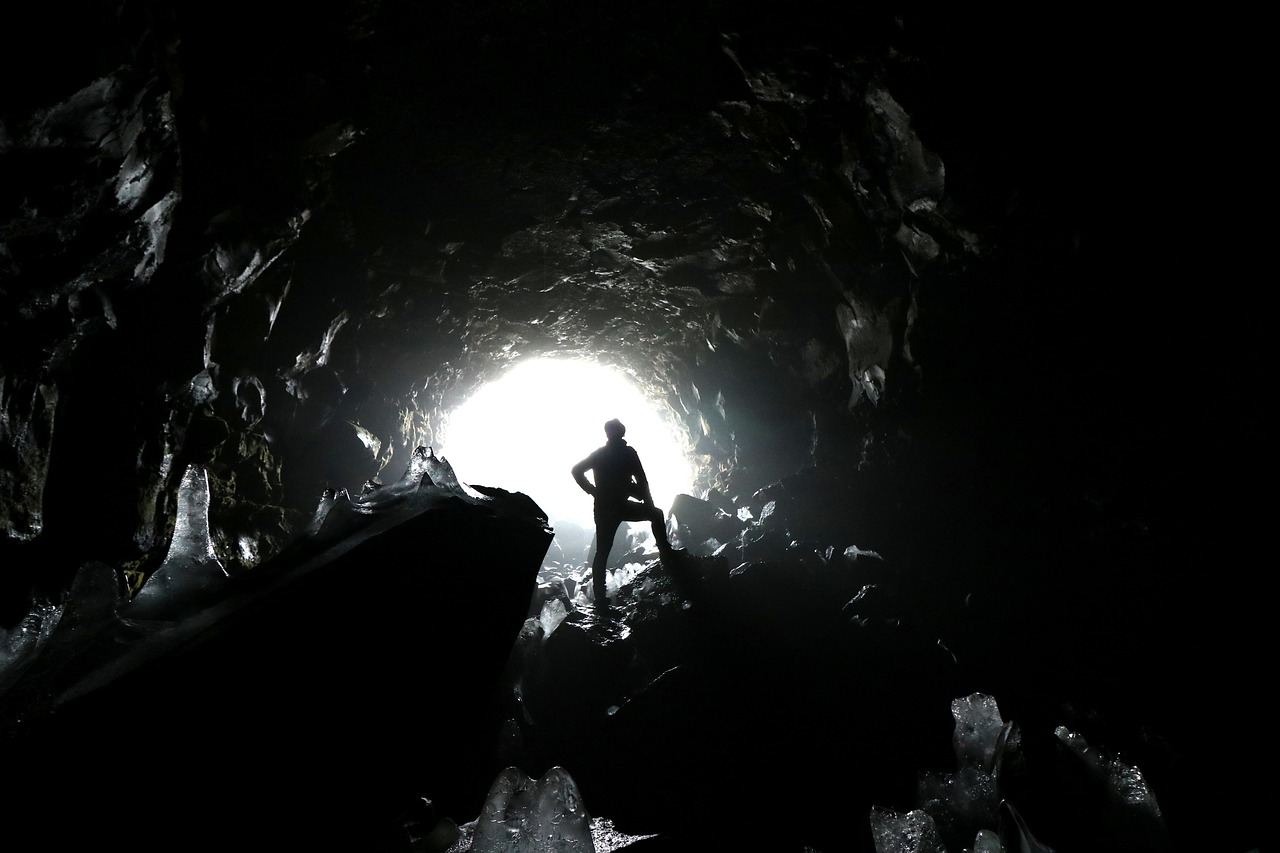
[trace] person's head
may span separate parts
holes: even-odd
[[[626,429],[625,425],[619,420],[615,418],[610,420],[604,424],[604,429],[606,436],[609,440],[621,439],[625,435]]]

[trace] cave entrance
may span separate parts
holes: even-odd
[[[656,504],[668,512],[677,493],[691,493],[694,476],[685,441],[670,412],[648,398],[624,372],[589,360],[539,357],[519,361],[495,380],[486,383],[450,413],[443,426],[438,452],[448,459],[461,480],[470,484],[493,486],[528,495],[543,508],[557,534],[547,560],[585,564],[589,559],[593,527],[591,498],[580,490],[569,473],[572,466],[606,441],[602,424],[614,417],[626,424],[626,440],[640,453]],[[646,536],[647,524],[624,524],[618,535]]]

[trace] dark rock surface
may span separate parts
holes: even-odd
[[[552,536],[543,519],[518,512],[500,498],[470,501],[427,482],[381,502],[336,501],[284,554],[211,590],[171,588],[147,600],[148,585],[129,602],[112,596],[110,567],[100,564],[78,575],[60,619],[14,682],[0,685],[0,757],[13,769],[0,790],[5,848],[107,844],[158,851],[194,838],[199,845],[310,846],[361,849],[378,841],[406,807],[428,792],[447,814],[471,806],[460,794],[489,784],[494,771],[484,759],[500,722],[493,693],[527,606],[527,595]],[[459,565],[490,590],[481,605],[458,606]]]
[[[801,842],[869,849],[868,807],[909,808],[914,774],[945,759],[950,699],[984,689],[1035,739],[1071,723],[1134,755],[1156,790],[1176,849],[1240,852],[1260,845],[1263,638],[1262,505],[1245,478],[1261,469],[1265,329],[1250,286],[1266,278],[1240,212],[1256,191],[1249,151],[1254,52],[1234,20],[1133,21],[1117,10],[1017,15],[783,4],[347,2],[271,16],[252,3],[124,2],[78,10],[40,6],[0,39],[0,625],[12,641],[34,608],[62,599],[80,576],[136,591],[168,554],[184,471],[207,471],[212,548],[229,575],[246,577],[290,555],[322,495],[403,470],[469,393],[524,356],[581,355],[629,371],[687,441],[699,498],[753,511],[753,524],[717,531],[721,554],[696,553],[680,595],[625,611],[644,671],[569,691],[619,700],[659,679],[593,732],[596,754],[568,735],[583,707],[542,708],[525,772],[566,764],[592,802],[642,826],[696,836],[701,814],[788,783],[771,825],[813,826]],[[1045,789],[1027,819],[1059,851],[1085,840]],[[490,593],[458,555],[459,585],[437,606],[485,608]],[[120,750],[147,750],[148,703],[120,722]],[[488,780],[428,794],[476,814]],[[591,660],[570,623],[546,654]],[[131,796],[106,775],[78,781],[125,809]],[[643,749],[675,729],[702,754]],[[656,790],[669,758],[683,782]]]

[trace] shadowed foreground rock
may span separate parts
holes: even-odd
[[[177,620],[122,618],[100,612],[81,626],[93,634],[84,642],[56,633],[3,699],[8,737],[0,747],[5,773],[0,809],[4,849],[16,850],[114,843],[133,850],[169,850],[210,843],[253,849],[362,849],[417,795],[445,792],[442,806],[457,812],[479,805],[448,800],[449,791],[465,796],[466,780],[491,774],[481,759],[497,725],[488,712],[493,691],[519,627],[551,534],[541,518],[508,511],[522,502],[490,497],[470,501],[427,484],[377,512],[330,506],[323,526],[273,562],[227,582],[225,597]]]

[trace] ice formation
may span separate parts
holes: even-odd
[[[577,784],[565,769],[554,766],[535,782],[516,767],[509,767],[500,773],[490,789],[479,818],[468,827],[470,839],[469,853],[596,853],[591,827],[591,820],[585,809]]]
[[[1063,726],[1058,726],[1054,732],[1059,741],[1082,762],[1092,782],[1105,791],[1111,809],[1107,816],[1110,831],[1119,836],[1164,840],[1166,832],[1162,811],[1141,770],[1123,761],[1117,756],[1091,746],[1083,736]]]
[[[215,554],[209,528],[209,487],[206,470],[192,464],[185,470],[177,495],[174,531],[169,550],[161,566],[149,577],[127,608],[128,617],[147,619],[166,618],[182,614],[186,604],[204,604],[223,587],[228,574]]]
[[[995,699],[989,695],[975,693],[966,697],[954,699],[951,704],[952,715],[955,721],[953,736],[953,746],[959,768],[974,767],[991,774],[994,770],[997,745],[1000,739],[1000,734],[1005,725]]]
[[[977,832],[972,850],[972,853],[1006,853],[997,833],[988,829],[982,829]]]
[[[445,457],[437,457],[432,448],[418,447],[414,453],[414,465],[420,465],[423,471],[434,485],[448,491],[470,500],[485,500],[486,496],[460,481],[451,465]]]
[[[60,604],[42,603],[33,607],[21,622],[8,631],[0,627],[0,694],[22,674],[42,649],[62,617],[64,607]]]
[[[924,810],[912,810],[902,814],[873,805],[870,814],[870,823],[876,853],[948,853],[932,817]]]
[[[972,853],[1007,853],[1002,840],[1015,833],[1022,850],[1048,853],[1049,849],[1038,845],[1010,804],[1001,797],[1001,776],[1020,761],[1020,730],[1011,722],[1002,719],[996,700],[987,694],[975,693],[952,700],[951,711],[956,724],[951,738],[956,765],[954,772],[920,772],[916,792],[916,810],[903,814],[880,808],[873,809],[871,822],[878,853],[944,853],[949,842],[954,850],[972,838]]]
[[[1090,747],[1084,737],[1062,725],[1055,728],[1055,736],[1082,761],[1096,780],[1102,783],[1117,803],[1135,808],[1158,820],[1162,818],[1160,808],[1140,769],[1124,763],[1117,757]]]
[[[917,803],[935,817],[949,837],[966,837],[977,829],[996,825],[1001,802],[1000,785],[1002,771],[1017,758],[1021,735],[1015,725],[1002,719],[996,700],[987,694],[974,693],[951,701],[951,710],[955,723],[952,740],[957,769],[952,773],[921,772],[917,789]]]
[[[550,636],[567,616],[567,612],[562,600],[558,598],[550,598],[544,604],[539,617],[539,622],[545,636]]]

